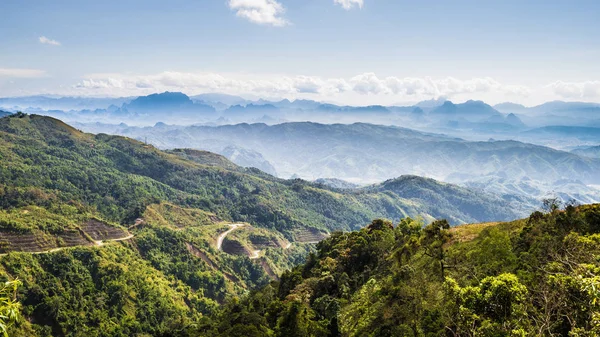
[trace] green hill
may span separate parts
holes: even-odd
[[[196,208],[213,213],[222,220],[248,222],[254,225],[280,231],[292,241],[297,228],[314,228],[325,231],[358,228],[370,219],[378,217],[397,219],[405,216],[446,217],[457,223],[476,221],[505,220],[518,217],[500,201],[472,193],[473,201],[484,207],[501,208],[489,215],[482,213],[474,214],[468,209],[460,210],[465,216],[456,216],[455,205],[444,205],[431,211],[431,206],[425,206],[428,200],[413,196],[394,195],[376,190],[351,191],[345,192],[335,191],[301,180],[284,180],[275,178],[256,170],[237,167],[222,157],[206,152],[187,150],[162,151],[138,141],[118,136],[85,134],[55,119],[32,115],[0,119],[0,183],[9,193],[16,194],[6,201],[12,207],[40,203],[39,199],[27,196],[33,193],[44,194],[61,202],[73,202],[111,222],[128,225],[141,215],[147,206],[162,201],[168,201],[184,207]],[[427,185],[448,186],[427,179]],[[452,197],[448,193],[440,198]]]

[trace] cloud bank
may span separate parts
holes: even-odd
[[[553,93],[563,98],[568,99],[595,99],[600,98],[600,81],[569,82],[556,81],[546,86],[553,91]]]
[[[162,91],[181,91],[189,93],[208,92],[219,92],[233,94],[250,94],[260,96],[284,96],[288,97],[305,96],[320,98],[334,98],[340,95],[349,94],[368,97],[375,96],[379,97],[386,96],[401,99],[416,99],[436,97],[451,97],[463,94],[497,93],[502,95],[527,96],[531,91],[527,86],[507,85],[488,77],[467,79],[459,79],[452,77],[441,78],[419,77],[389,77],[381,78],[373,73],[365,73],[349,78],[326,78],[314,76],[258,75],[251,76],[231,74],[174,72],[168,71],[156,74],[146,75],[93,74],[75,85],[76,89],[84,92],[109,93],[131,94]]]
[[[235,10],[238,17],[244,18],[254,23],[275,26],[279,27],[288,25],[289,23],[283,16],[285,9],[282,4],[274,0],[229,0],[228,3],[230,10]]]
[[[50,39],[44,36],[40,36],[38,40],[39,40],[40,43],[45,44],[56,46],[61,46],[61,44],[60,42],[56,40]]]

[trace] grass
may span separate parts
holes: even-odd
[[[509,222],[492,222],[469,224],[462,225],[450,228],[453,237],[452,242],[468,242],[473,240],[477,238],[482,232],[488,228],[492,227],[496,227],[503,231],[514,232],[522,228],[525,224],[526,220],[525,219],[522,219]]]

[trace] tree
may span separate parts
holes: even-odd
[[[2,336],[8,337],[8,328],[13,324],[19,320],[19,316],[21,305],[16,299],[17,289],[21,284],[20,280],[6,281],[0,288],[0,332],[4,335]]]
[[[438,261],[439,261],[442,281],[445,277],[445,269],[449,267],[444,262],[445,255],[444,250],[444,245],[450,241],[451,235],[449,231],[450,226],[447,220],[443,219],[432,222],[432,223],[424,228],[422,232],[423,234],[421,238],[421,245],[424,249],[424,254]]]
[[[556,198],[548,198],[543,200],[543,210],[547,213],[553,213],[559,210],[560,210],[562,203],[560,199]]]
[[[453,323],[446,328],[455,336],[525,336],[524,326],[526,314],[524,304],[527,299],[528,289],[520,283],[518,277],[512,274],[506,273],[495,277],[486,277],[476,286],[460,287],[454,279],[448,277],[445,282],[446,298],[447,302],[445,311],[449,318],[448,322]]]

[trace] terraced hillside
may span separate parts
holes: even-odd
[[[91,218],[87,214],[79,212],[70,205],[56,205],[48,209],[36,206],[28,206],[6,210],[0,210],[0,253],[4,253],[16,251],[21,252],[45,252],[64,247],[85,246],[95,245],[97,241],[123,239],[129,235],[126,230],[97,219]]]
[[[95,241],[112,240],[123,238],[128,236],[128,233],[124,230],[118,227],[110,226],[105,223],[95,219],[90,219],[82,225],[83,231],[88,235]]]

